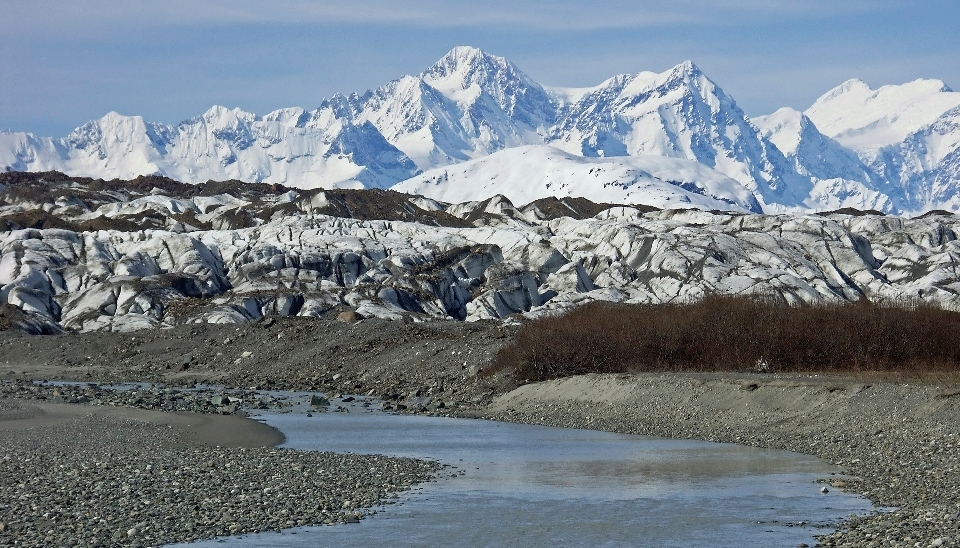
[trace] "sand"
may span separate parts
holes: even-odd
[[[91,406],[37,402],[24,402],[17,400],[0,400],[0,431],[26,430],[95,417],[118,419],[140,422],[146,425],[165,426],[173,430],[176,435],[166,438],[166,444],[177,447],[198,447],[209,446],[253,448],[274,446],[283,442],[284,438],[280,432],[271,427],[253,420],[241,417],[191,413],[169,413],[124,407]]]

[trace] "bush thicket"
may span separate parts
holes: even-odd
[[[565,314],[531,321],[518,334],[515,340],[499,352],[490,371],[511,370],[519,381],[536,381],[592,372],[605,373],[660,371],[715,371],[830,372],[843,373],[869,371],[956,371],[960,362],[960,313],[920,302],[876,303],[865,299],[855,303],[829,303],[788,305],[773,298],[711,295],[696,303],[631,305],[594,302]]]

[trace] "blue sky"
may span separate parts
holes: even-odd
[[[676,0],[599,2],[476,0],[467,2],[430,0],[357,0],[349,2],[130,0],[0,0],[0,128],[61,137],[77,126],[112,110],[158,122],[176,123],[199,114],[216,103],[262,114],[288,105],[312,108],[334,93],[362,92],[403,75],[421,72],[455,45],[471,45],[508,58],[542,85],[591,86],[615,74],[666,69],[691,58],[750,115],[766,114],[784,105],[804,109],[825,91],[851,78],[861,78],[873,87],[935,77],[960,90],[960,1],[933,0],[924,2],[840,0]]]

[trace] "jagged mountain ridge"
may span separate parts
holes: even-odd
[[[360,95],[334,96],[312,111],[296,108],[281,109],[263,116],[219,107],[172,127],[114,113],[86,124],[61,140],[20,133],[0,133],[0,169],[39,171],[55,169],[74,175],[109,178],[130,178],[151,173],[194,183],[228,178],[306,188],[386,188],[430,170],[482,158],[506,149],[530,145],[549,145],[582,157],[658,156],[697,162],[742,184],[765,212],[816,211],[849,207],[899,213],[960,208],[957,192],[955,118],[938,119],[957,97],[942,82],[924,81],[875,91],[855,80],[831,90],[792,124],[780,124],[775,136],[762,118],[749,120],[730,96],[689,60],[663,73],[645,72],[614,77],[591,89],[544,88],[507,60],[473,48],[456,47],[420,75],[406,76]],[[908,135],[901,141],[857,150],[847,145],[867,135],[875,145],[878,135]],[[584,197],[606,200],[603,189],[569,180]],[[891,104],[910,116],[882,112]],[[782,144],[795,139],[799,144],[794,150]],[[631,170],[629,159],[619,169]]]
[[[548,142],[565,150],[586,156],[624,156],[655,155],[696,161],[738,181],[754,193],[766,205],[793,204],[809,182],[791,172],[785,158],[768,142],[763,140],[733,100],[695,65],[688,61],[660,74],[646,72],[611,80],[596,92],[587,94],[564,110],[563,115]]]
[[[215,106],[202,115],[173,126],[145,122],[140,116],[125,116],[112,112],[100,119],[88,122],[61,140],[20,133],[0,133],[0,163],[8,171],[41,171],[58,170],[82,176],[129,179],[141,175],[161,175],[193,183],[211,180],[235,179],[254,182],[279,183],[296,180],[303,186],[322,186],[330,180],[333,187],[385,188],[420,171],[412,161],[385,140],[380,132],[370,123],[354,124],[340,120],[306,119],[286,109],[261,117],[238,110]]]

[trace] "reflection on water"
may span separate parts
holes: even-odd
[[[440,479],[401,497],[400,504],[386,507],[356,525],[304,528],[197,543],[193,546],[263,546],[290,547],[382,545],[399,546],[658,546],[697,547],[794,546],[814,543],[814,536],[841,517],[870,511],[869,500],[837,492],[822,494],[816,481],[834,469],[816,458],[791,453],[693,441],[663,439],[503,423],[374,413],[356,405],[351,413],[325,413],[309,418],[302,412],[263,415],[262,419],[285,433],[290,448],[431,458],[453,466]]]

